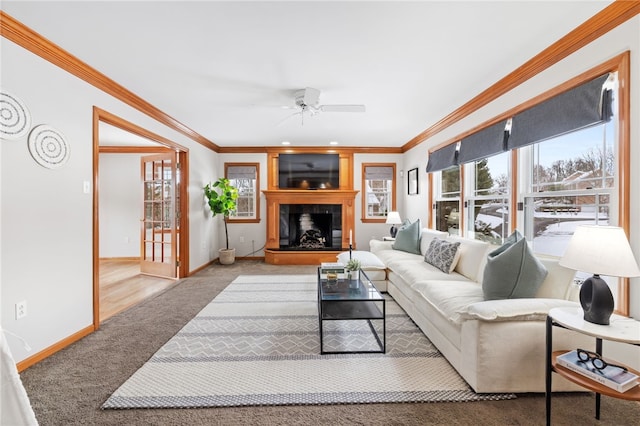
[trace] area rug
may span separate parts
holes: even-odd
[[[516,397],[512,394],[478,394],[473,391],[397,304],[389,296],[386,303],[386,353],[320,355],[316,276],[310,275],[248,276],[244,274],[235,280],[161,348],[103,404],[102,409],[219,407],[226,406],[347,404],[354,403],[470,401],[509,399]],[[331,321],[325,325],[324,349],[369,350],[377,343],[367,321]]]

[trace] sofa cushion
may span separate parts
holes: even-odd
[[[351,252],[351,258],[359,260],[363,270],[380,269],[385,269],[385,264],[374,254],[368,251],[359,251],[355,250]],[[350,253],[347,251],[339,254],[337,257],[338,262],[346,265],[350,258]]]
[[[486,300],[534,297],[540,286],[547,275],[547,271],[543,264],[534,256],[526,241],[519,232],[515,231],[512,235],[508,237],[503,245],[497,249],[488,254],[483,276],[482,287]]]
[[[433,238],[425,255],[425,262],[426,262],[436,267],[442,271],[448,274],[452,272],[457,264],[460,256],[459,248],[460,244],[459,242],[450,242],[437,238]]]
[[[405,282],[410,286],[419,281],[427,280],[440,281],[463,281],[467,279],[455,271],[449,274],[443,272],[434,266],[424,262],[421,256],[412,255],[413,258],[404,257],[391,259],[387,266],[392,270]]]
[[[484,300],[481,286],[474,282],[466,280],[460,281],[455,280],[447,281],[425,280],[414,283],[413,288],[433,305],[437,309],[442,313],[444,317],[453,321],[459,317],[459,312],[465,310],[467,306]]]
[[[421,233],[420,240],[420,253],[424,256],[431,242],[435,238],[446,239],[450,235],[446,232],[425,228],[423,228]]]
[[[483,301],[469,304],[458,311],[457,317],[451,318],[458,321],[467,320],[502,321],[540,321],[545,320],[550,309],[558,307],[579,307],[578,302],[549,298],[521,298],[523,299],[495,300]]]
[[[547,276],[540,286],[535,296],[538,298],[549,298],[573,300],[573,291],[576,286],[573,282],[576,271],[559,265],[559,258],[541,256],[537,256],[538,260],[544,265],[548,272]]]
[[[415,222],[400,228],[397,233],[395,242],[393,244],[393,249],[415,254],[420,254],[420,234],[421,230],[420,225],[420,221],[418,218]]]
[[[486,242],[459,237],[452,236],[448,237],[448,241],[457,242],[461,243],[459,248],[460,254],[460,258],[454,270],[471,280],[480,282],[479,276],[478,272],[482,270],[481,267],[486,261],[488,251],[491,246]]]

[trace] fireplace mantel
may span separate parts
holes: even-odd
[[[267,209],[266,220],[267,226],[265,252],[265,262],[273,264],[317,264],[328,261],[334,262],[338,253],[343,250],[333,251],[280,251],[280,222],[279,217],[281,204],[331,204],[342,205],[342,248],[347,249],[349,245],[349,235],[351,234],[355,246],[355,197],[359,191],[349,190],[263,190],[266,199]]]

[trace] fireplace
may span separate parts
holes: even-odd
[[[342,250],[342,205],[291,204],[280,204],[280,249],[285,250]]]
[[[336,255],[349,248],[349,234],[353,234],[355,241],[355,210],[354,201],[357,191],[347,190],[265,190],[267,216],[266,221],[267,238],[265,246],[265,262],[272,264],[289,264],[310,265],[336,261]],[[304,242],[301,241],[305,231]]]

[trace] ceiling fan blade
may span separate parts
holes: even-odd
[[[324,112],[365,112],[366,110],[365,105],[322,105],[318,108]]]
[[[303,103],[308,106],[313,106],[317,104],[319,99],[320,93],[321,92],[317,89],[316,89],[308,87],[304,89]]]
[[[289,121],[289,119],[298,115],[303,115],[303,112],[301,111],[294,113],[287,116],[281,120],[276,124],[276,127],[279,127],[285,124],[285,122]]]

